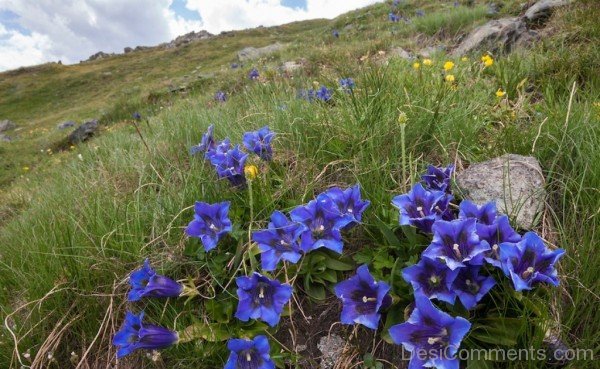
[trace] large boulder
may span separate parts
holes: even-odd
[[[87,140],[96,134],[99,128],[98,121],[94,119],[86,122],[82,124],[78,127],[69,135],[67,139],[70,144],[77,144]]]
[[[561,7],[567,5],[572,1],[569,0],[540,0],[532,6],[525,12],[524,17],[528,23],[542,23],[550,17],[556,8]]]
[[[16,124],[13,122],[7,119],[0,121],[0,132],[2,132],[10,130],[16,128]]]
[[[268,55],[281,50],[284,48],[284,45],[280,43],[276,43],[261,48],[247,47],[243,49],[238,52],[238,57],[240,61],[252,60],[257,59],[263,56]]]
[[[523,34],[527,32],[527,27],[525,23],[521,18],[512,17],[510,18],[504,18],[496,20],[492,20],[481,26],[473,30],[460,44],[452,53],[455,56],[461,56],[475,50],[483,50],[493,52],[499,52],[510,51],[515,43]]]
[[[545,181],[540,164],[535,158],[511,154],[507,154],[488,161],[474,164],[462,171],[457,173],[456,178],[457,185],[464,198],[480,205],[493,201],[496,202],[497,208],[501,213],[509,215],[515,222],[518,228],[525,229],[530,229],[537,224],[538,214],[543,208],[546,196],[544,187]]]

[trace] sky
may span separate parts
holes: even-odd
[[[332,18],[346,12],[378,2],[383,0],[0,0],[0,71],[48,62],[76,63],[99,51],[121,53],[125,47],[150,46],[169,41],[182,34],[203,29],[215,34],[225,31],[283,24],[300,20],[319,18]]]

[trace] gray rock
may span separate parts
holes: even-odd
[[[16,128],[16,124],[13,122],[7,119],[0,121],[0,132],[2,132],[10,130]]]
[[[124,49],[124,53],[127,54],[133,51],[134,50],[130,47],[125,47]]]
[[[344,26],[343,30],[345,31],[349,31],[354,29],[355,28],[354,24],[349,24],[345,26]]]
[[[332,333],[331,335],[321,337],[316,347],[321,351],[322,355],[320,366],[321,369],[332,369],[341,358],[344,350],[344,348],[347,342],[341,337]]]
[[[197,32],[193,31],[189,33],[179,36],[170,42],[162,45],[168,49],[178,47],[195,41],[200,40],[208,39],[214,36],[214,35],[204,30]]]
[[[561,7],[567,5],[572,1],[568,0],[540,0],[532,6],[525,12],[524,17],[527,22],[534,23],[541,23],[548,19],[552,14],[556,8]]]
[[[411,53],[400,47],[397,47],[392,49],[389,52],[389,56],[392,57],[398,57],[402,59],[408,60],[412,60],[416,57]]]
[[[56,128],[60,130],[68,128],[73,127],[76,125],[76,122],[72,121],[67,121],[60,123]]]
[[[73,144],[77,144],[81,142],[85,141],[95,135],[99,128],[97,119],[95,119],[86,122],[82,124],[78,127],[69,135],[67,139],[69,143]]]
[[[261,48],[247,47],[243,49],[238,52],[238,57],[240,61],[243,61],[257,59],[263,56],[282,50],[284,47],[284,45],[280,43],[276,43]]]
[[[303,63],[299,63],[295,61],[286,61],[288,62],[284,62],[280,68],[282,72],[292,73],[298,70],[303,68]]]
[[[473,164],[465,170],[457,173],[456,178],[457,185],[464,198],[481,205],[494,200],[499,211],[507,215],[514,220],[517,226],[522,229],[530,229],[538,223],[537,215],[543,208],[546,196],[544,187],[545,181],[540,164],[535,158],[511,154],[507,154],[481,163]]]
[[[91,61],[98,60],[110,57],[114,55],[113,53],[109,54],[101,51],[90,56],[86,61]]]
[[[0,134],[0,142],[11,142],[12,140],[13,139],[9,136],[4,134]]]
[[[437,46],[430,46],[423,49],[418,52],[418,55],[424,58],[428,58],[432,57],[435,53],[442,52],[446,50],[446,46],[444,45],[439,45]]]
[[[472,31],[451,54],[455,56],[461,56],[478,49],[483,49],[491,52],[506,51],[510,51],[515,43],[523,33],[527,32],[527,28],[525,23],[522,19],[515,17],[510,18],[504,18],[490,21]]]

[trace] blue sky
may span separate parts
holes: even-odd
[[[60,61],[66,64],[76,63],[99,51],[121,53],[125,47],[150,46],[169,41],[182,34],[193,31],[206,30],[215,34],[225,31],[283,24],[296,21],[318,18],[332,18],[346,12],[384,0],[101,0],[0,0],[0,71],[52,61]]]

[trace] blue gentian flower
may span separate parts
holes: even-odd
[[[200,239],[206,251],[210,251],[216,247],[221,238],[232,230],[232,226],[228,214],[230,202],[225,202],[210,204],[199,201],[195,203],[194,210],[195,208],[194,220],[190,222],[185,231],[188,236],[195,237]]]
[[[428,367],[434,367],[440,369],[459,369],[459,359],[455,357],[462,340],[470,329],[471,325],[467,320],[461,317],[454,317],[436,308],[425,295],[418,293],[415,296],[415,308],[406,322],[391,327],[389,331],[393,341],[397,344],[402,344],[407,351],[412,352],[409,367],[414,369]]]
[[[333,37],[338,38],[339,38],[340,35],[338,30],[333,30],[332,33]]]
[[[522,240],[517,243],[504,243],[500,244],[500,258],[505,275],[511,278],[516,291],[531,290],[534,284],[543,282],[557,286],[559,283],[555,266],[556,262],[564,255],[565,250],[559,249],[552,251],[546,247],[543,240],[534,232],[528,232],[523,236]]]
[[[233,187],[241,187],[245,186],[246,182],[244,171],[245,163],[248,157],[248,154],[243,152],[237,144],[233,149],[230,149],[223,154],[216,152],[210,156],[210,160],[216,170],[218,177],[227,179]]]
[[[229,339],[227,346],[230,351],[230,355],[228,360],[223,369],[275,369],[275,365],[270,356],[270,348],[268,340],[264,335],[258,335],[253,340],[239,339]]]
[[[275,135],[267,126],[266,126],[256,131],[248,132],[244,133],[243,138],[243,143],[247,150],[253,152],[257,155],[264,160],[271,160],[272,156],[272,150],[271,143]]]
[[[166,328],[154,325],[143,323],[144,312],[140,312],[139,316],[127,311],[124,324],[120,331],[117,332],[113,338],[113,344],[119,347],[117,354],[117,358],[121,358],[139,349],[143,349],[152,350],[165,348],[177,343],[179,339],[177,333]]]
[[[151,267],[148,259],[146,259],[142,268],[131,273],[129,282],[132,288],[128,295],[128,301],[137,301],[144,297],[154,297],[159,298],[178,297],[181,293],[183,289],[182,285],[171,279],[165,276],[157,274]]]
[[[222,102],[226,102],[227,100],[227,95],[226,93],[222,91],[219,91],[215,93],[214,99],[217,101]]]
[[[476,304],[494,287],[496,283],[493,277],[489,276],[480,275],[481,266],[469,266],[465,268],[458,268],[458,274],[452,285],[452,289],[456,294],[464,307],[469,310],[475,308]]]
[[[370,205],[370,201],[361,199],[360,186],[358,184],[343,190],[338,187],[334,187],[327,190],[324,194],[325,195],[330,198],[337,207],[342,215],[347,215],[352,218],[352,222],[347,225],[350,226],[362,222],[362,214]]]
[[[225,138],[225,139],[221,141],[217,144],[218,143],[213,143],[212,147],[205,151],[205,159],[210,160],[211,164],[215,165],[212,161],[213,157],[215,157],[219,155],[226,155],[227,153],[231,148],[231,143],[229,138]]]
[[[459,7],[460,5],[459,1],[454,1],[453,6],[455,7]]]
[[[452,215],[448,206],[453,197],[441,191],[426,191],[421,184],[417,183],[413,187],[409,193],[397,196],[392,200],[392,204],[400,210],[399,225],[412,225],[424,232],[429,233],[434,222],[441,219],[452,219]]]
[[[415,13],[417,17],[421,17],[425,16],[425,11],[421,9],[419,9],[415,11]]]
[[[253,232],[252,237],[253,241],[257,243],[261,252],[261,265],[263,270],[272,271],[276,269],[278,262],[282,259],[295,264],[300,259],[302,251],[299,242],[301,234],[305,231],[306,227],[302,224],[290,221],[283,213],[276,211],[271,215],[271,220],[267,229]]]
[[[470,265],[482,265],[484,253],[490,250],[489,244],[485,241],[481,241],[477,235],[475,219],[460,219],[449,222],[440,220],[435,222],[432,228],[433,234],[433,239],[431,243],[421,255],[431,259],[440,259],[444,261],[448,267],[452,270]]]
[[[344,78],[339,80],[339,83],[341,87],[345,92],[349,93],[354,89],[355,85],[355,81],[351,78]]]
[[[393,0],[392,5],[395,7],[399,6],[400,2],[400,0]]]
[[[236,69],[240,66],[236,63],[232,63],[231,66],[232,69]]]
[[[194,146],[190,149],[191,154],[193,155],[197,153],[204,152],[208,152],[214,149],[216,145],[213,137],[214,125],[210,125],[207,130],[207,132],[203,134],[201,141],[198,145]]]
[[[138,112],[134,112],[132,116],[134,118],[132,119],[139,120],[141,119],[141,114]]]
[[[311,102],[314,100],[314,93],[315,93],[313,89],[299,89],[297,93],[297,98],[300,99],[302,99]]]
[[[399,22],[400,20],[400,16],[397,15],[392,12],[391,11],[388,15],[388,17],[389,21],[394,22]]]
[[[489,263],[497,267],[502,267],[499,258],[499,244],[506,242],[515,243],[520,241],[521,237],[510,225],[508,217],[505,215],[498,216],[495,202],[490,202],[480,207],[473,203],[467,200],[463,200],[460,205],[459,212],[459,218],[473,218],[477,220],[477,233],[480,239],[486,241],[491,246],[491,250],[485,254],[485,260]]]
[[[337,207],[329,197],[324,194],[320,194],[317,199],[311,201],[306,205],[297,207],[290,212],[291,219],[296,222],[302,223],[306,226],[306,230],[301,234],[301,246],[304,252],[308,252],[317,248],[324,247],[341,254],[343,247],[343,243],[340,230],[354,220],[350,215],[342,215]]]
[[[430,259],[424,257],[416,264],[402,270],[403,279],[411,284],[415,292],[419,292],[431,299],[435,298],[439,300],[454,304],[456,295],[451,286],[458,274],[458,270],[452,270],[445,264],[436,260]]]
[[[451,193],[451,188],[450,183],[454,169],[454,165],[449,165],[445,168],[441,167],[436,167],[432,165],[429,165],[425,174],[421,177],[425,188],[429,190],[442,191],[447,193]]]
[[[332,99],[333,93],[333,91],[325,86],[321,86],[319,89],[314,92],[314,96],[319,100],[323,101],[324,102],[328,102]]]
[[[341,314],[341,322],[344,324],[361,324],[371,329],[377,330],[381,314],[381,310],[387,308],[391,303],[391,297],[389,296],[390,286],[382,281],[377,282],[370,273],[367,265],[363,265],[357,269],[357,274],[347,280],[340,282],[334,287],[334,291],[337,297],[341,299],[343,306]]]
[[[248,75],[249,79],[253,80],[257,80],[258,79],[260,75],[259,71],[255,68],[253,68],[249,73]]]
[[[237,292],[239,301],[235,317],[242,321],[247,321],[250,319],[259,319],[265,322],[272,327],[277,325],[284,307],[288,302],[292,295],[292,287],[287,284],[282,284],[276,280],[272,280],[256,272],[250,277],[243,276],[236,279],[236,283],[238,287]]]

